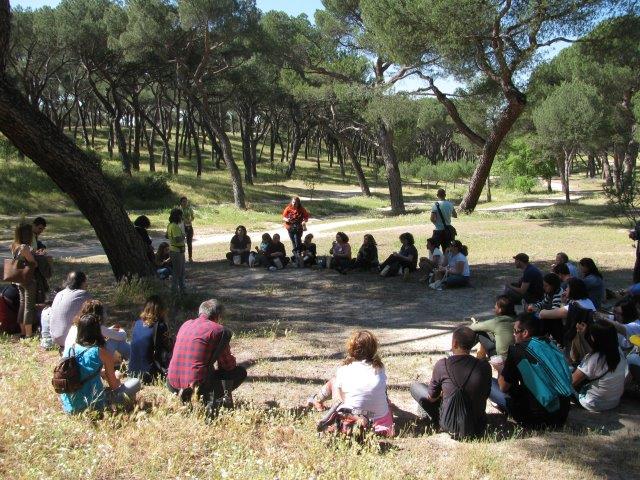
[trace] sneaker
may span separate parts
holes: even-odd
[[[272,271],[277,271],[277,267],[273,266],[271,266],[267,268],[269,269],[267,270]]]

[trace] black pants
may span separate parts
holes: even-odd
[[[478,336],[478,342],[482,345],[486,352],[489,357],[493,356],[497,354],[496,349],[495,337],[491,334],[486,332],[477,332]]]
[[[633,284],[640,283],[640,240],[638,240],[637,239],[638,245],[636,252],[636,257],[633,274]]]
[[[445,253],[446,249],[450,246],[451,242],[456,238],[454,237],[452,238],[448,229],[442,230],[433,230],[432,237],[441,248],[443,253]]]
[[[224,397],[224,391],[231,392],[238,388],[243,383],[247,376],[247,372],[245,368],[241,366],[237,366],[231,370],[220,370],[212,369],[202,382],[198,386],[198,393],[203,404],[206,405],[213,403],[215,400]],[[167,386],[170,391],[177,394],[179,390],[175,388],[167,382]]]
[[[339,271],[343,271],[347,269],[351,266],[351,259],[344,257],[333,257],[331,260],[331,265],[330,263],[331,268]]]
[[[288,231],[289,236],[292,243],[293,249],[292,251],[294,255],[299,252],[301,252],[302,238],[302,228],[297,228],[291,227]]]
[[[193,227],[190,224],[189,226],[185,225],[185,229],[186,241],[188,253],[188,259],[192,261],[192,244],[194,233]]]
[[[410,392],[415,401],[419,404],[421,416],[435,427],[439,426],[439,412],[441,404],[441,398],[434,402],[429,401],[428,389],[426,384],[418,382],[413,382],[410,387]]]
[[[542,298],[536,297],[527,292],[523,295],[518,293],[511,289],[505,288],[504,295],[510,298],[514,304],[518,304],[525,300],[527,304],[535,303],[543,299]],[[520,286],[516,284],[512,284],[512,286]]]
[[[408,268],[413,271],[413,263],[410,261],[398,258],[391,255],[378,267],[381,271],[387,266],[391,267],[389,272],[388,276],[398,275],[400,268]]]

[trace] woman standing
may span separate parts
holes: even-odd
[[[170,248],[169,248],[172,267],[172,291],[175,292],[179,289],[180,293],[184,293],[185,289],[185,237],[180,225],[182,221],[182,210],[175,208],[171,210],[166,236],[169,241]]]
[[[303,230],[306,230],[306,223],[309,218],[309,214],[305,208],[301,205],[300,197],[293,197],[289,205],[284,210],[282,215],[283,217],[284,225],[287,230],[293,246],[293,256],[298,259],[301,253],[302,237]],[[297,264],[302,263],[298,261]]]
[[[35,317],[36,291],[36,282],[32,274],[29,279],[23,284],[16,284],[18,288],[20,301],[18,313],[18,321],[20,325],[21,332],[21,336],[29,338],[33,336],[33,325]],[[14,260],[17,260],[20,268],[28,266],[32,269],[36,268],[37,264],[31,249],[31,245],[33,241],[33,232],[31,224],[21,224],[14,230],[14,240],[11,246],[11,250]]]

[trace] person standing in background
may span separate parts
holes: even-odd
[[[186,241],[188,256],[188,261],[193,263],[192,252],[192,244],[194,233],[192,223],[194,219],[194,212],[186,196],[182,196],[180,200],[180,208],[182,212],[182,219],[184,227],[184,232]]]
[[[457,218],[457,213],[454,206],[450,201],[446,200],[446,191],[440,188],[437,192],[437,200],[432,207],[430,219],[434,226],[432,238],[436,240],[443,252],[447,249],[456,236],[456,230],[451,224],[451,218]]]

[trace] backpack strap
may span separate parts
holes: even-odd
[[[439,205],[439,203],[440,202],[436,201],[435,204],[439,214],[442,220],[444,227],[449,226],[446,222]]]
[[[455,387],[459,390],[464,390],[464,389],[470,378],[478,362],[474,362],[472,367],[470,371],[465,380],[461,386],[456,383],[455,379],[450,373],[448,369],[447,360],[449,359],[446,359],[444,363],[445,369],[449,378],[450,378]]]

